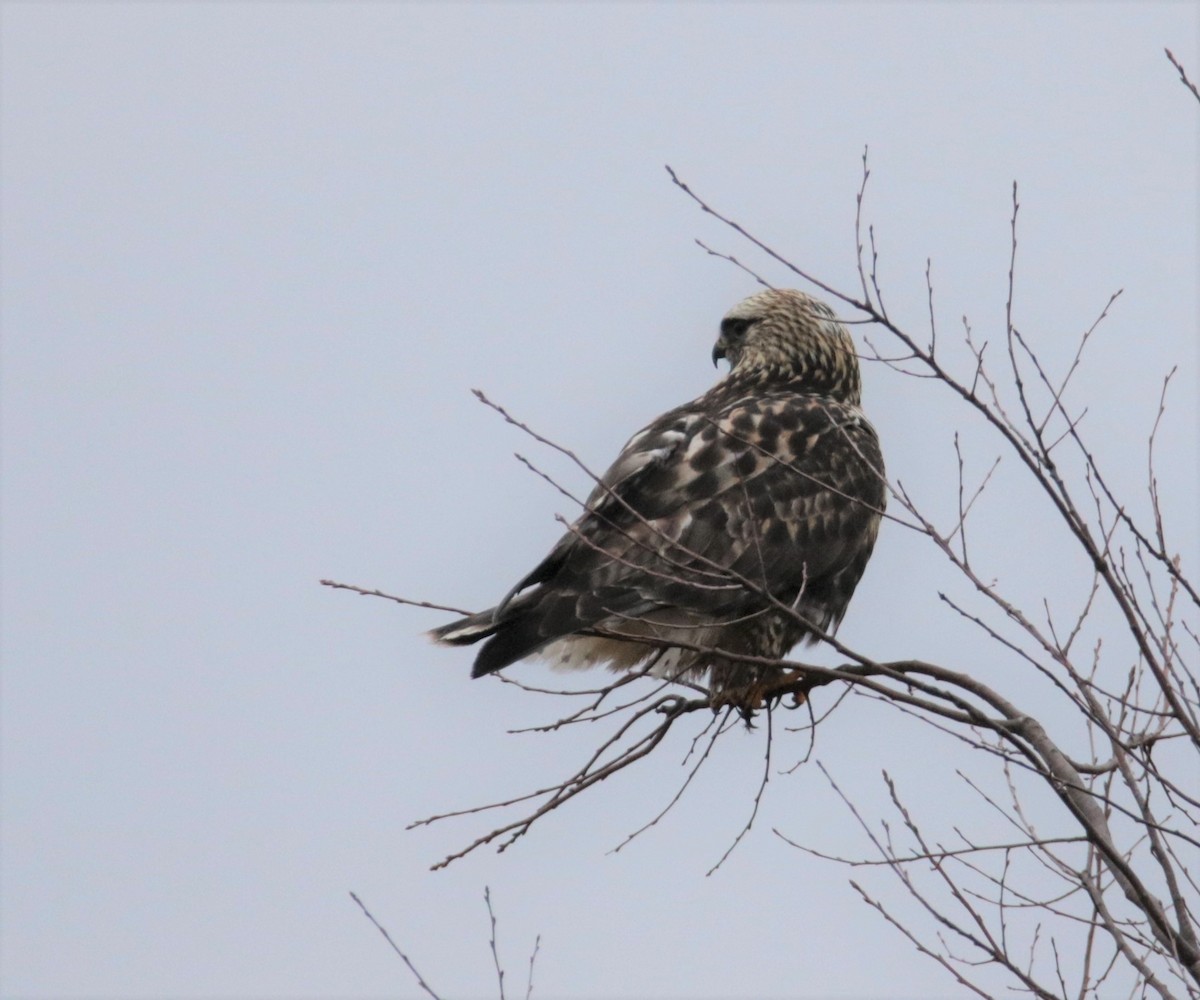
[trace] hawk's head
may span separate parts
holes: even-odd
[[[748,297],[732,308],[722,320],[720,334],[713,350],[713,359],[726,358],[730,364],[730,377],[766,378],[800,382],[815,392],[856,406],[861,400],[861,387],[858,361],[850,334],[826,304],[800,291],[788,289],[771,289]]]

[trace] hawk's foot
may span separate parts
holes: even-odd
[[[794,669],[769,678],[762,678],[747,684],[714,689],[710,695],[710,703],[714,712],[724,708],[736,709],[749,729],[753,727],[752,721],[760,710],[771,707],[789,694],[792,700],[786,707],[794,710],[807,702],[807,693],[795,686],[806,677],[802,669]]]

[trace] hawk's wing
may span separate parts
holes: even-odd
[[[672,608],[728,621],[765,606],[755,587],[791,604],[800,595],[800,605],[822,629],[839,619],[870,552],[885,499],[880,451],[874,432],[856,407],[782,388],[723,402],[713,393],[666,414],[632,437],[590,496],[583,514],[540,564],[517,585],[514,597],[494,609],[434,631],[443,642],[471,642],[490,634],[476,661],[475,675],[490,672],[533,653],[555,639],[586,628],[607,625],[619,631],[620,623]]]

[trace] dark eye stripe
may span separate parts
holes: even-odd
[[[739,338],[743,336],[754,321],[750,319],[740,318],[727,318],[721,321],[721,334],[727,338]]]

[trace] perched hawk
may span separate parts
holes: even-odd
[[[876,434],[860,409],[860,371],[850,335],[827,305],[796,290],[766,290],[743,300],[723,318],[712,359],[728,359],[730,372],[703,396],[665,413],[632,437],[592,493],[583,513],[548,554],[498,606],[431,631],[434,641],[460,646],[482,641],[472,676],[484,675],[536,654],[563,668],[583,668],[603,663],[620,671],[648,664],[656,675],[702,679],[731,700],[768,679],[768,672],[722,657],[722,652],[779,659],[812,632],[772,598],[824,632],[836,628],[870,557],[886,500],[883,462]]]

